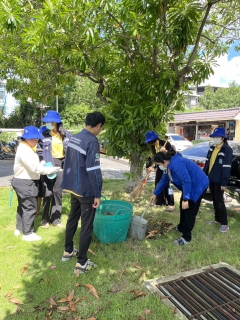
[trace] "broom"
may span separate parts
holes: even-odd
[[[130,195],[131,198],[138,198],[141,194],[144,188],[151,173],[151,170],[149,170],[149,171],[145,177],[137,186],[132,192]],[[169,136],[168,138],[164,144],[161,148],[165,148],[166,145],[169,139]],[[154,164],[149,168],[151,169],[156,165]],[[162,151],[165,152],[167,151]]]

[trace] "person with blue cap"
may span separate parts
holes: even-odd
[[[45,124],[46,130],[43,126],[42,133],[42,139],[39,143],[40,149],[38,153],[40,160],[44,161],[46,165],[58,166],[62,168],[64,163],[66,150],[69,140],[71,136],[70,132],[63,128],[61,117],[59,113],[53,110],[49,110],[41,121]],[[41,176],[43,191],[43,197],[42,218],[41,227],[45,228],[49,228],[49,223],[57,227],[62,227],[61,221],[62,203],[62,188],[60,187],[62,179],[62,172],[58,172],[57,175],[45,176],[47,175]]]
[[[154,156],[156,153],[161,151],[164,152],[170,151],[173,154],[175,154],[175,151],[172,146],[168,141],[162,140],[159,137],[154,131],[148,131],[146,134],[145,139],[145,143],[147,143],[151,148],[152,155]],[[155,201],[155,205],[158,206],[166,206],[166,210],[168,211],[172,211],[175,209],[174,204],[174,198],[172,190],[172,189],[169,185],[164,188],[164,190],[156,197]],[[155,179],[155,188],[159,182],[162,178],[163,172],[164,171],[160,170],[158,166],[155,166],[154,168],[156,172]],[[146,166],[147,170],[151,170],[152,166],[154,163],[153,157],[149,157]]]
[[[18,236],[23,232],[22,240],[27,241],[36,241],[41,240],[41,237],[34,233],[34,220],[36,215],[38,190],[40,174],[46,175],[55,173],[62,169],[59,167],[44,167],[36,153],[36,146],[41,136],[39,129],[33,126],[25,127],[16,153],[14,165],[14,176],[12,182],[12,187],[16,192],[18,201],[16,230],[14,231],[14,235]]]
[[[215,218],[211,221],[207,221],[207,224],[221,224],[219,231],[221,232],[225,232],[229,230],[227,215],[226,207],[224,201],[224,191],[226,188],[230,177],[232,160],[232,148],[228,145],[227,141],[227,137],[225,132],[225,128],[221,127],[217,127],[214,131],[210,136],[213,140],[214,145],[210,147],[207,155],[207,159],[203,170],[208,175],[209,181],[209,187],[213,202]]]

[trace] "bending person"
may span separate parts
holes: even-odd
[[[180,199],[180,221],[178,225],[172,229],[182,233],[182,236],[173,242],[174,244],[179,245],[188,244],[192,238],[192,233],[195,223],[195,219],[199,209],[202,198],[208,186],[209,182],[207,177],[203,171],[197,166],[197,164],[190,160],[182,157],[182,155],[178,153],[173,156],[169,153],[158,152],[154,157],[155,162],[163,172],[163,176],[152,195],[151,201],[155,201],[156,198],[170,182],[183,192]]]

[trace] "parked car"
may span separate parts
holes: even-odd
[[[169,141],[173,147],[175,151],[180,152],[185,149],[192,146],[193,144],[185,138],[183,136],[176,134],[171,133],[167,133],[165,136],[166,140],[167,139],[169,138],[168,142]]]
[[[205,164],[206,159],[209,148],[212,143],[213,142],[202,142],[186,149],[182,151],[181,152],[182,155],[187,158],[194,161],[199,167],[203,168]],[[240,185],[240,142],[230,141],[228,141],[228,143],[233,150],[233,158],[232,163],[230,180],[229,184],[235,184]]]

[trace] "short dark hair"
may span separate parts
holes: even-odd
[[[169,161],[173,155],[172,153],[171,155],[171,152],[159,152],[155,154],[154,157],[154,162],[160,163],[164,163],[164,160]]]
[[[105,118],[103,114],[100,112],[96,111],[92,113],[89,113],[87,114],[85,122],[86,126],[96,127],[97,125],[101,123],[102,125],[103,126],[105,122]]]

